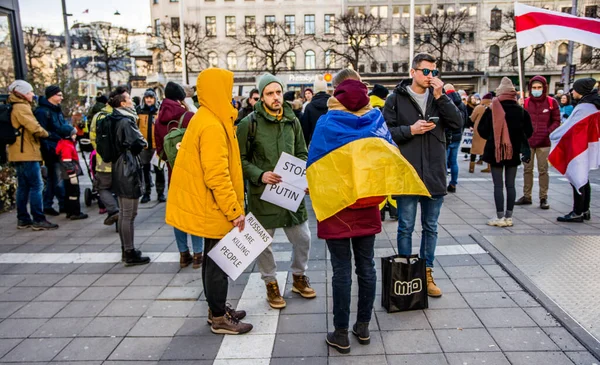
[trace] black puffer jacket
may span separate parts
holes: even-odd
[[[478,132],[482,138],[487,139],[484,149],[483,160],[493,166],[518,166],[521,162],[520,157],[521,145],[525,142],[525,138],[530,138],[533,133],[533,129],[531,119],[529,113],[520,106],[513,99],[500,102],[504,110],[510,139],[512,145],[513,155],[510,160],[504,160],[498,163],[496,162],[495,153],[495,143],[493,125],[492,108],[490,107],[485,111],[478,125]]]
[[[115,147],[119,152],[119,158],[112,165],[112,172],[113,190],[116,195],[123,198],[138,199],[142,194],[143,180],[142,167],[139,156],[140,152],[148,145],[146,141],[140,132],[133,117],[127,115],[123,113],[118,108],[113,110],[110,121],[115,131]]]
[[[449,143],[459,142],[461,141],[464,128],[468,126],[469,116],[466,105],[462,101],[460,95],[456,92],[452,91],[452,92],[447,93],[448,97],[449,97],[460,112],[463,119],[463,127],[454,129],[450,128],[446,128],[446,136],[451,136]]]
[[[413,166],[424,183],[432,196],[441,196],[446,194],[446,149],[445,128],[462,128],[463,120],[459,111],[446,94],[435,100],[432,89],[430,87],[425,116],[418,105],[405,88],[413,82],[409,79],[401,82],[395,89],[393,94],[386,99],[383,114],[393,139],[399,147],[402,154]],[[422,135],[413,136],[410,130],[411,125],[420,119],[426,120],[430,117],[440,117],[439,122],[433,130]]]
[[[304,135],[305,141],[307,146],[309,145],[318,120],[318,119],[328,111],[327,102],[331,96],[325,92],[319,92],[314,95],[310,103],[306,107],[303,115],[301,119],[301,123]]]

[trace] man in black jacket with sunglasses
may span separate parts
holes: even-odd
[[[427,271],[427,291],[429,296],[438,297],[443,294],[435,284],[432,277],[432,271],[437,241],[437,223],[446,191],[446,151],[445,128],[458,129],[462,127],[463,121],[461,114],[454,104],[443,91],[444,83],[439,79],[434,56],[421,52],[414,57],[410,71],[411,79],[402,81],[386,101],[383,114],[392,136],[402,154],[413,166],[431,194],[431,198],[419,196],[396,196],[399,222],[397,239],[399,255],[410,255],[412,250],[412,240],[418,204],[420,203],[423,229],[420,252],[420,257],[426,261]]]
[[[238,123],[248,115],[254,111],[254,106],[260,98],[258,89],[255,88],[250,91],[249,97],[242,101],[242,109],[239,111],[238,118],[235,123],[235,125],[240,124]]]

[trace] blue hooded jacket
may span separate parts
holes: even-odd
[[[44,160],[46,160],[54,158],[57,144],[61,137],[59,134],[60,127],[68,123],[64,118],[60,105],[53,105],[44,96],[40,97],[38,106],[33,113],[40,124],[49,134],[48,138],[42,139],[41,142],[41,150]]]

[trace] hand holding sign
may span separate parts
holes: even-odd
[[[232,224],[236,227],[238,227],[240,232],[241,232],[244,230],[245,224],[245,218],[244,213],[237,218],[233,220]]]
[[[283,152],[273,172],[264,172],[262,179],[264,183],[269,184],[265,189],[261,197],[261,199],[294,212],[297,211],[304,197],[307,193],[308,185],[306,178],[306,162],[289,154]]]
[[[262,175],[262,182],[266,184],[277,184],[281,182],[282,182],[282,180],[281,176],[273,172],[270,171],[266,172]]]

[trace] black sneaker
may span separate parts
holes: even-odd
[[[54,216],[59,216],[60,214],[60,213],[52,208],[45,208],[43,211],[45,215]]]
[[[570,222],[568,223],[574,222],[579,223],[583,223],[584,219],[584,214],[578,215],[573,211],[568,214],[567,215],[558,217],[557,220],[559,222]]]
[[[166,196],[163,194],[159,194],[158,199],[157,199],[159,203],[165,203],[166,201]]]
[[[144,204],[150,202],[151,198],[150,200],[150,195],[144,194],[140,202],[142,204]]]
[[[87,219],[88,217],[88,215],[83,213],[81,213],[77,215],[72,215],[69,217],[71,221],[72,220],[78,220]]]
[[[447,190],[447,191],[451,193],[455,193],[456,191],[456,187],[453,185],[448,185]]]
[[[547,199],[541,199],[540,202],[540,208],[544,210],[548,210],[550,207],[547,201]]]
[[[326,343],[331,347],[332,347],[342,354],[347,354],[351,351],[349,338],[348,337],[348,330],[337,329],[333,332],[329,332],[326,337]]]
[[[119,213],[117,210],[117,212],[110,214],[107,217],[104,221],[104,225],[110,226],[118,222],[119,217]]]
[[[357,338],[360,344],[365,345],[371,344],[370,343],[369,323],[368,323],[356,322],[353,327],[352,332]]]
[[[532,202],[531,198],[527,198],[524,196],[522,197],[516,201],[515,200],[515,205],[531,205],[532,203]]]
[[[591,220],[591,211],[588,209],[587,211],[583,213],[583,216],[584,220],[588,220],[587,221]]]
[[[128,250],[124,252],[125,256],[125,266],[144,265],[149,263],[150,262],[150,258],[142,255],[141,251],[137,250],[133,249],[135,250]]]
[[[59,225],[51,223],[47,221],[44,221],[40,222],[34,222],[32,226],[33,231],[51,230],[58,229],[59,227]]]
[[[32,221],[23,221],[19,220],[17,225],[17,229],[27,229],[32,227],[33,223]]]

